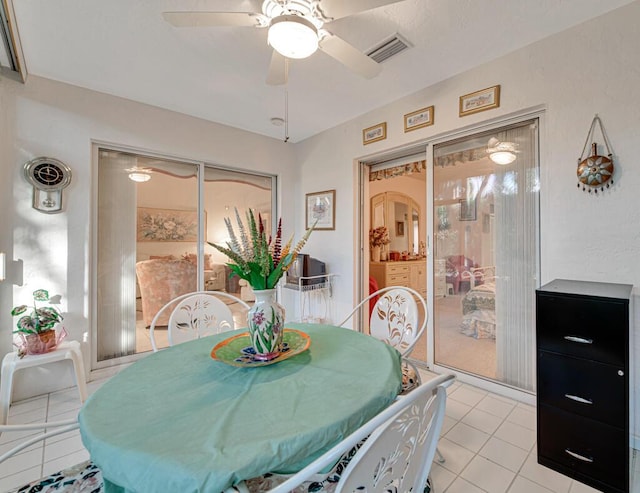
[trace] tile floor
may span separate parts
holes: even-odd
[[[446,413],[439,449],[447,460],[444,464],[433,463],[432,474],[436,493],[589,493],[595,490],[537,464],[536,459],[535,408],[455,381],[449,390]],[[87,459],[89,455],[82,444],[77,430],[34,445],[0,465],[0,491],[4,492]],[[66,390],[14,403],[10,408],[9,423],[22,423],[68,419],[76,414],[80,406],[76,388]],[[5,433],[0,436],[0,455],[7,450],[30,432],[17,433]],[[640,493],[640,457],[635,457],[632,466],[635,480],[631,493]],[[105,380],[88,383],[89,393],[96,390]],[[425,371],[423,378],[428,379],[432,375]]]

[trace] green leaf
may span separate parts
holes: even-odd
[[[27,334],[36,334],[38,333],[34,330],[28,329],[21,329],[23,328],[16,330],[13,331],[14,334],[20,333]]]
[[[49,299],[49,295],[48,291],[43,289],[40,289],[33,292],[33,294],[34,300],[39,301],[48,301]]]
[[[14,307],[11,313],[12,316],[16,316],[21,314],[25,312],[26,311],[28,307],[25,305],[19,305],[21,306]]]

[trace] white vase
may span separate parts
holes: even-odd
[[[381,247],[379,246],[373,246],[372,249],[372,256],[371,260],[374,262],[380,262],[381,258]]]
[[[255,303],[248,313],[248,324],[252,345],[254,349],[256,359],[267,361],[275,358],[280,354],[281,350],[284,327],[285,313],[285,308],[275,301],[276,289],[267,289],[265,290],[253,290],[256,298]]]
[[[381,248],[381,253],[380,257],[381,261],[387,261],[388,259],[388,255],[387,246],[385,245],[384,244]]]

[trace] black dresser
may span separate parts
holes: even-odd
[[[607,493],[629,493],[629,328],[631,285],[565,280],[557,279],[539,288],[536,293],[537,327],[537,438],[538,462],[543,465]]]

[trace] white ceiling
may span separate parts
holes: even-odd
[[[271,117],[284,117],[285,86],[269,86],[264,83],[272,51],[266,42],[266,30],[251,28],[174,28],[162,19],[162,11],[190,10],[260,11],[260,1],[251,0],[13,0],[15,13],[27,67],[29,73],[187,114],[280,139],[284,138],[284,127],[272,126]],[[629,0],[405,0],[398,3],[334,21],[330,25],[332,32],[364,52],[397,31],[415,46],[383,63],[381,74],[370,80],[362,79],[322,52],[317,52],[308,59],[291,61],[288,88],[290,141],[297,142],[416,91],[538,40],[633,1]]]

